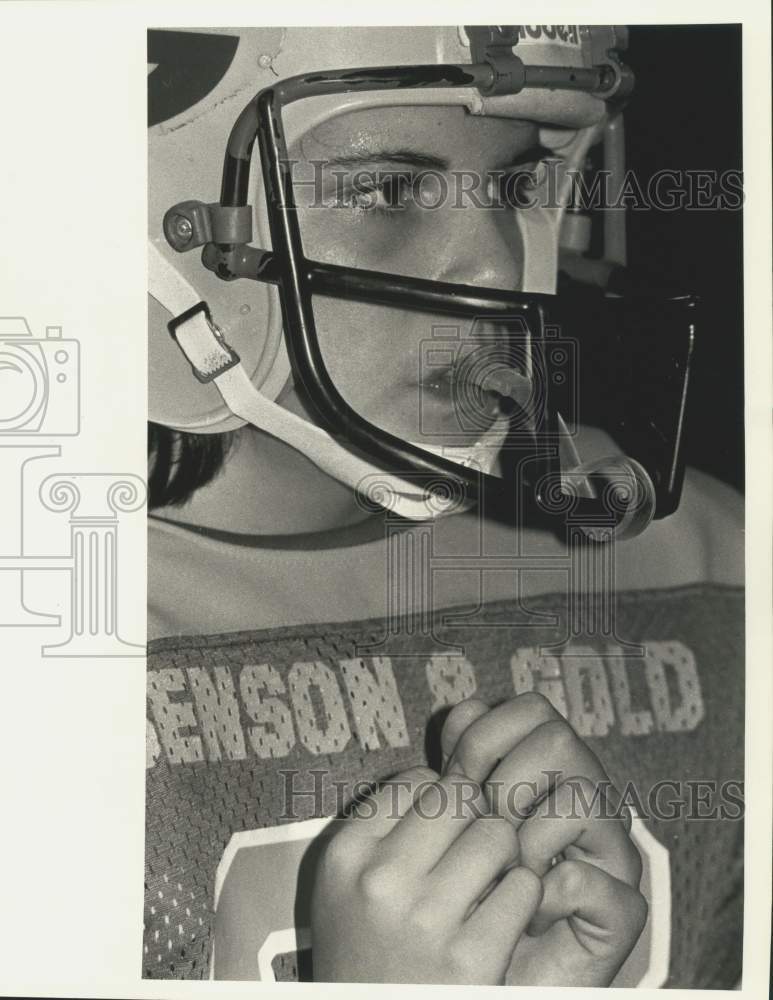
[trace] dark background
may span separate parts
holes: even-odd
[[[704,299],[703,326],[699,328],[687,418],[686,451],[688,463],[742,490],[744,477],[743,394],[743,289],[742,212],[729,210],[693,211],[682,209],[669,212],[652,210],[628,212],[629,266],[644,278],[656,282],[672,279]],[[742,154],[741,29],[737,25],[632,27],[626,60],[636,74],[637,84],[626,113],[627,166],[635,172],[643,185],[658,170],[741,170]]]

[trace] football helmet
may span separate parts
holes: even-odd
[[[476,497],[518,496],[520,508],[538,518],[572,512],[614,520],[616,535],[638,533],[652,518],[670,513],[678,503],[683,467],[681,441],[687,375],[694,336],[694,302],[689,296],[667,301],[603,293],[625,263],[625,219],[622,210],[601,213],[601,250],[589,255],[593,220],[575,204],[576,181],[595,161],[619,187],[624,171],[622,109],[633,88],[633,76],[621,59],[628,33],[618,26],[522,26],[193,29],[149,32],[150,420],[181,431],[220,433],[251,423],[302,452],[324,471],[408,518],[427,518],[459,509]],[[299,226],[288,148],[320,124],[352,109],[461,105],[469,114],[534,122],[553,165],[551,194],[511,214],[523,245],[523,280],[511,292],[334,265],[306,258]],[[499,324],[511,349],[481,373],[467,366],[470,386],[514,402],[471,445],[434,447],[403,440],[370,423],[345,401],[327,371],[317,336],[312,298],[316,294]],[[584,467],[561,412],[567,393],[557,390],[567,350],[550,348],[557,332],[573,343],[572,317],[579,311],[589,318],[577,336],[583,367],[610,376],[609,397],[617,401],[612,421],[627,458]],[[302,386],[318,417],[313,425],[275,401],[290,378]],[[493,461],[504,444],[515,440],[518,475],[492,475]],[[559,267],[581,281],[574,297],[556,296]],[[643,356],[661,358],[643,374],[633,347],[650,337]]]

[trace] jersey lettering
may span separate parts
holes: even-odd
[[[409,745],[404,704],[389,657],[376,657],[339,660],[333,666],[321,661],[294,662],[283,677],[279,668],[269,663],[243,665],[236,676],[225,666],[156,669],[149,674],[148,766],[152,768],[162,750],[170,764],[190,764],[200,761],[241,760],[253,755],[265,759],[286,757],[298,744],[314,755],[344,753],[353,739],[363,751]],[[617,656],[619,648],[611,644],[603,654],[579,645],[558,655],[542,655],[537,647],[519,647],[509,656],[513,695],[536,690],[545,695],[582,737],[608,737],[615,730],[628,737],[691,731],[701,724],[705,711],[694,652],[681,641],[645,641],[646,657]],[[467,657],[436,654],[424,662],[424,676],[433,711],[473,695],[478,689],[476,666]],[[245,726],[239,719],[246,717],[254,724]]]

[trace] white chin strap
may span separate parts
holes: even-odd
[[[175,325],[175,338],[191,365],[203,379],[214,383],[230,411],[242,420],[282,441],[308,458],[326,474],[355,490],[368,501],[411,520],[431,520],[470,508],[474,500],[449,490],[447,482],[439,483],[436,492],[424,489],[397,475],[386,473],[378,466],[348,450],[327,432],[269,399],[254,386],[237,355],[201,310]],[[150,294],[176,317],[202,303],[194,289],[151,242],[149,246]],[[493,467],[507,431],[508,421],[501,418],[470,448],[427,448],[423,443],[418,446],[488,474]]]
[[[198,306],[202,308],[175,324],[175,339],[201,380],[214,382],[229,410],[243,421],[279,439],[314,462],[326,474],[352,488],[373,505],[387,509],[403,517],[416,521],[431,520],[469,509],[474,500],[449,489],[449,479],[440,480],[434,490],[422,488],[397,475],[390,474],[344,447],[330,434],[270,400],[253,385],[240,360],[208,318],[193,288],[151,244],[150,249],[150,294],[178,316]],[[562,486],[580,496],[596,496],[587,475],[608,471],[609,477],[640,493],[643,502],[632,506],[615,531],[616,537],[636,536],[648,524],[654,510],[654,489],[645,469],[630,460],[607,459],[582,465],[568,434],[562,440]],[[490,475],[507,433],[509,422],[504,416],[495,421],[478,442],[468,447],[422,447],[461,465]],[[511,372],[517,383],[523,377]]]
[[[429,492],[393,474],[387,474],[377,466],[349,451],[327,432],[265,397],[251,382],[243,366],[203,313],[199,313],[176,327],[177,341],[191,364],[203,374],[211,377],[231,412],[253,426],[274,436],[312,460],[327,475],[355,489],[369,501],[413,520],[425,520],[453,513],[472,504],[465,497],[447,492]],[[497,427],[498,444],[493,447],[487,442],[477,442],[463,464],[476,466],[484,472],[483,463],[493,464],[506,431],[506,427]]]

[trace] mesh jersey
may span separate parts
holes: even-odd
[[[737,586],[697,585],[619,594],[613,632],[571,636],[572,610],[564,596],[544,595],[524,602],[500,601],[479,608],[453,609],[427,629],[413,618],[269,629],[209,636],[162,638],[150,643],[148,661],[146,901],[143,971],[147,978],[309,979],[308,887],[327,822],[358,787],[433,758],[442,709],[474,694],[491,703],[534,688],[545,693],[599,756],[613,780],[642,819],[635,836],[646,866],[642,886],[651,903],[647,928],[614,984],[729,988],[740,979],[742,938],[743,595]],[[593,598],[587,621],[601,621],[606,610]]]

